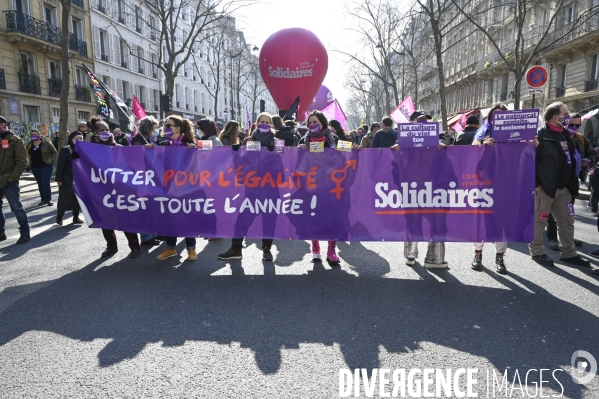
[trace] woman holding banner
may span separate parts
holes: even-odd
[[[188,120],[176,115],[171,115],[166,120],[163,130],[163,136],[157,142],[158,145],[174,146],[185,146],[191,149],[196,149],[195,134],[193,124]],[[160,261],[173,257],[177,256],[176,245],[177,241],[177,237],[165,237],[166,248],[155,258]],[[188,256],[187,261],[197,261],[197,254],[195,249],[196,245],[196,237],[186,237],[185,239]]]
[[[493,137],[493,113],[498,110],[503,111],[508,110],[503,104],[497,104],[492,107],[487,116],[484,125],[478,129],[474,136],[473,145],[483,145],[492,146],[494,142]],[[504,255],[507,249],[507,242],[495,242],[496,256],[495,262],[496,266],[496,272],[502,274],[506,274],[507,272],[506,266],[504,260]],[[471,264],[471,269],[477,271],[483,269],[482,260],[482,252],[484,245],[484,241],[474,243],[475,253],[475,257]]]
[[[246,214],[239,215],[235,224],[235,233],[239,238],[233,238],[230,249],[226,252],[218,255],[218,259],[224,260],[235,259],[242,259],[242,254],[243,238],[252,224],[257,214]],[[274,141],[275,135],[273,128],[272,118],[269,113],[263,112],[258,117],[256,130],[243,142],[246,146],[248,141],[259,142],[261,147],[264,146],[274,149]],[[274,236],[274,227],[276,223],[276,215],[269,213],[263,215],[263,237]],[[263,261],[273,261],[273,257],[271,250],[273,238],[262,238]],[[245,160],[244,166],[251,168],[253,159],[250,158]],[[271,171],[282,169],[282,165],[269,165]],[[278,196],[278,188],[275,193],[270,194],[273,198]],[[246,198],[254,194],[246,190]]]
[[[94,116],[88,121],[88,125],[93,133],[90,142],[102,145],[108,145],[113,147],[118,145],[114,139],[113,135],[109,131],[109,126],[100,116]],[[101,257],[110,257],[114,255],[118,252],[118,247],[115,232],[116,230],[102,229],[103,234],[107,244],[106,250],[102,253]],[[132,250],[128,256],[131,258],[137,258],[140,254],[140,243],[137,233],[128,232],[124,232],[127,239],[129,247]]]
[[[32,173],[37,181],[38,189],[40,193],[41,201],[38,205],[53,205],[51,198],[51,180],[54,168],[53,166],[57,159],[57,151],[51,142],[40,135],[39,131],[34,129],[30,134],[30,142],[27,148],[27,154],[29,158],[29,163]]]
[[[221,133],[219,138],[221,142],[224,146],[230,146],[239,144],[239,126],[238,122],[232,120],[226,123],[224,130]]]
[[[325,115],[319,111],[315,110],[310,113],[307,124],[309,130],[306,134],[300,141],[300,148],[305,149],[309,146],[311,142],[320,142],[324,143],[324,147],[332,148],[336,148],[336,142],[331,131],[327,127],[329,124]],[[336,266],[340,264],[340,260],[336,253],[336,241],[328,241],[327,257],[326,258],[330,265],[334,265]],[[312,262],[321,262],[320,245],[319,240],[312,240]]]

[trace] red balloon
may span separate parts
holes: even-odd
[[[313,32],[301,28],[291,28],[281,30],[271,35],[264,44],[260,52],[260,73],[278,108],[282,110],[288,110],[299,95],[300,103],[297,115],[297,120],[304,120],[304,113],[308,110],[326,75],[328,67],[328,54],[323,44]]]

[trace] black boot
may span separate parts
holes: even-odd
[[[496,266],[496,272],[502,274],[507,274],[507,271],[506,266],[504,260],[504,253],[496,253],[496,258],[495,262]]]
[[[471,269],[474,270],[478,271],[482,269],[483,268],[482,261],[482,250],[475,250],[475,256],[473,261],[471,264]]]

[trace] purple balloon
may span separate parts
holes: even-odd
[[[316,110],[321,110],[327,106],[331,102],[335,99],[333,95],[329,89],[323,84],[318,91],[314,100],[309,108],[309,111]]]

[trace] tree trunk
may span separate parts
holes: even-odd
[[[520,108],[521,88],[522,83],[522,79],[517,77],[516,76],[514,87],[514,110],[519,110]]]
[[[68,143],[68,135],[67,135],[69,115],[69,102],[70,80],[70,58],[69,49],[70,29],[69,31],[70,20],[71,0],[61,0],[62,8],[61,20],[62,34],[60,42],[61,50],[61,73],[62,77],[60,97],[59,138],[59,148],[65,147]]]
[[[444,79],[444,73],[443,58],[441,44],[442,33],[438,30],[438,25],[433,24],[433,28],[435,37],[435,49],[437,61],[438,74],[439,82],[439,91],[441,107],[442,127],[443,132],[448,130],[447,118],[448,120],[446,101],[446,91]]]
[[[418,72],[418,68],[414,68],[414,94],[413,103],[415,108],[418,109],[418,99],[419,101],[418,92],[419,83]],[[402,79],[402,92],[403,90],[403,86],[404,82]]]

